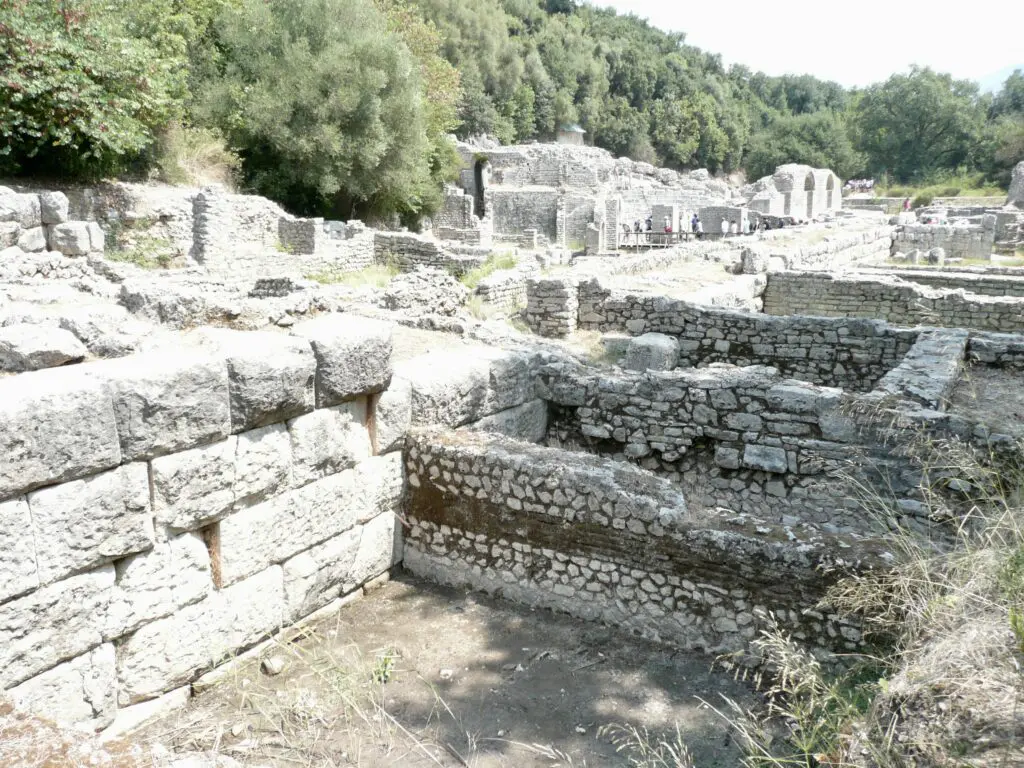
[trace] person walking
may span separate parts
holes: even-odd
[[[703,238],[704,232],[703,222],[695,214],[694,219],[695,221],[694,230],[696,237],[699,240]]]
[[[727,218],[723,218],[721,222],[721,233],[723,238],[727,237],[729,233],[729,226],[730,222]]]

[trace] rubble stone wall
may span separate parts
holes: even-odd
[[[892,253],[900,252],[907,253],[913,250],[927,251],[936,248],[944,248],[947,258],[986,260],[991,258],[995,237],[995,229],[982,226],[955,226],[917,224],[900,226],[893,236]]]
[[[295,327],[294,335],[210,331],[210,346],[22,374],[0,379],[0,594],[0,690],[13,701],[62,721],[102,727],[134,706],[187,685],[200,673],[292,622],[334,602],[388,568],[400,557],[400,531],[394,521],[403,497],[402,459],[377,443],[376,401],[391,379],[389,325],[334,316]]]
[[[862,232],[848,233],[839,233],[827,236],[825,242],[796,248],[780,248],[776,245],[769,246],[771,258],[776,259],[788,269],[797,270],[835,269],[859,262],[884,260],[889,256],[894,228],[890,226],[870,228]],[[785,237],[785,229],[771,231]]]
[[[602,287],[598,280],[589,280],[578,284],[578,327],[583,330],[624,331],[636,335],[653,332],[678,338],[680,346],[680,365],[700,367],[719,362],[740,365],[769,365],[777,368],[785,375],[828,386],[839,386],[855,391],[869,391],[883,374],[896,365],[916,338],[915,332],[893,329],[878,321],[858,320],[835,320],[801,317],[777,317],[698,306],[684,301],[613,291]]]
[[[865,274],[895,276],[907,282],[938,288],[963,289],[966,293],[993,296],[1024,297],[1024,270],[1017,268],[975,268],[968,267],[961,269],[908,269],[904,268],[882,271],[869,271]]]
[[[894,277],[872,277],[810,272],[806,273],[770,273],[764,297],[764,312],[773,315],[812,315],[822,317],[879,318],[893,324],[906,326],[923,325],[970,328],[1002,332],[1019,332],[1024,329],[1024,299],[1013,296],[994,296],[969,293],[967,284],[961,289],[926,287]]]
[[[763,366],[658,372],[596,371],[563,360],[543,366],[537,392],[552,405],[552,422],[548,435],[548,445],[571,446],[622,461],[633,461],[682,487],[693,512],[723,508],[790,525],[811,524],[832,532],[869,533],[878,523],[864,514],[859,496],[841,478],[851,473],[851,459],[868,457],[875,470],[896,466],[879,493],[915,498],[914,486],[905,482],[912,473],[906,463],[889,455],[888,451],[848,415],[848,398],[842,390],[784,378],[776,369]],[[963,353],[963,339],[958,350],[951,346],[948,357],[958,365]],[[943,363],[941,379],[948,383],[955,374]],[[886,392],[897,395],[895,384]]]
[[[482,264],[490,253],[490,248],[462,245],[457,252],[432,238],[416,234],[375,231],[372,235],[374,260],[378,263],[396,266],[401,272],[410,272],[419,267],[429,267],[446,270],[457,278]]]
[[[532,446],[477,434],[430,431],[412,433],[405,454],[409,490],[405,566],[415,573],[441,582],[482,588],[503,597],[633,629],[645,636],[708,652],[743,650],[759,630],[765,611],[776,611],[785,626],[812,645],[857,649],[861,633],[831,616],[812,611],[830,581],[815,569],[839,559],[876,561],[872,545],[855,539],[829,541],[796,534],[782,526],[735,513],[691,510],[679,487],[628,464],[588,455]]]

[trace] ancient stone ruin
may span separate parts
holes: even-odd
[[[699,172],[679,174],[574,145],[459,146],[466,168],[427,235],[291,216],[268,201],[221,190],[116,185],[58,191],[0,189],[0,527],[0,692],[20,708],[113,735],[185,701],[202,676],[293,623],[334,613],[366,584],[394,568],[620,627],[688,650],[745,652],[770,613],[810,648],[857,651],[862,628],[818,606],[831,583],[844,573],[883,568],[892,560],[887,524],[949,537],[951,524],[931,515],[920,469],[900,447],[920,435],[961,440],[998,456],[1020,436],[1020,417],[997,418],[964,405],[965,366],[980,376],[1014,378],[1024,369],[1024,274],[1011,267],[955,267],[959,231],[942,234],[871,211],[844,212],[838,179],[832,172],[791,165],[741,191]],[[681,223],[696,211],[716,209],[816,222],[739,237],[691,240],[665,248],[622,249],[620,226],[662,210]],[[889,257],[907,242],[946,250],[945,263],[911,269]],[[865,515],[856,489],[871,488],[889,501],[888,521]],[[965,254],[979,253],[999,239],[969,235]],[[987,213],[979,230],[1000,231]]]

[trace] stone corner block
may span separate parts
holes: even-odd
[[[329,315],[296,326],[291,330],[294,335],[307,339],[311,344],[317,360],[316,385],[316,407],[329,407],[361,395],[377,393],[386,389],[392,376],[391,354],[393,326],[386,322],[348,315]]]
[[[624,364],[624,368],[637,371],[654,370],[672,370],[678,365],[680,346],[676,338],[660,333],[646,333],[631,340],[627,346]]]
[[[61,253],[67,256],[80,256],[88,254],[92,250],[90,229],[88,222],[76,221],[57,224],[50,227],[49,239],[50,249]]]
[[[42,224],[49,225],[63,224],[69,220],[69,200],[64,193],[57,191],[44,191],[38,195],[40,203],[41,220]]]

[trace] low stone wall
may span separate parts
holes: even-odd
[[[1024,271],[1019,268],[979,267],[966,267],[954,269],[911,269],[901,268],[886,270],[862,270],[861,274],[873,276],[895,276],[905,281],[937,288],[963,289],[966,293],[991,296],[1024,297]]]
[[[66,256],[75,257],[102,253],[105,248],[105,235],[95,222],[75,221],[71,219],[68,199],[62,192],[18,193],[7,187],[0,187],[0,252],[10,248],[15,248],[24,253],[38,253],[50,251]]]
[[[395,523],[405,487],[399,454],[381,456],[375,402],[391,378],[389,325],[335,315],[296,327],[294,336],[207,330],[204,345],[6,377],[0,386],[0,583],[0,690],[13,701],[60,721],[103,727],[168,691],[187,697],[189,683],[207,669],[292,622],[336,601],[400,559],[400,532]]]
[[[772,243],[762,247],[768,250],[770,260],[791,270],[837,269],[850,264],[865,261],[881,261],[889,256],[894,228],[890,226],[870,228],[861,232],[846,233],[841,231],[826,236],[825,241],[813,245],[782,249]]]
[[[944,248],[947,258],[986,260],[991,258],[995,236],[995,229],[982,226],[955,226],[917,224],[900,226],[893,235],[892,253],[908,253],[914,250],[928,251],[934,248]]]
[[[474,292],[478,296],[485,302],[503,312],[509,312],[526,306],[527,300],[527,284],[530,279],[534,278],[540,274],[540,268],[533,256],[528,256],[516,269],[502,270],[480,280]]]
[[[785,626],[811,645],[854,650],[860,645],[860,631],[814,609],[837,572],[827,576],[821,570],[836,565],[862,567],[879,563],[880,546],[853,538],[814,536],[736,513],[688,510],[683,494],[672,484],[628,464],[474,434],[428,431],[412,433],[405,453],[409,490],[405,566],[415,573],[444,583],[467,584],[512,599],[631,629],[647,637],[710,653],[744,650],[762,626],[766,611],[773,611]]]
[[[917,336],[914,332],[895,330],[878,321],[840,321],[795,317],[783,318],[702,307],[684,301],[612,291],[593,280],[578,284],[579,329],[607,332],[625,331],[635,335],[654,332],[678,338],[680,346],[680,365],[698,367],[716,363],[743,365],[769,365],[777,368],[785,375],[828,386],[838,386],[857,391],[866,391],[901,359]]]
[[[1018,332],[1024,329],[1024,298],[977,295],[961,290],[931,288],[902,280],[896,277],[868,277],[856,274],[838,275],[823,273],[773,273],[769,275],[764,297],[764,312],[773,315],[812,315],[822,317],[879,318],[893,324],[906,326],[923,325],[969,328],[1002,332]]]
[[[383,232],[378,231],[373,233],[373,252],[376,263],[393,265],[403,272],[410,272],[419,267],[431,267],[447,271],[456,277],[460,277],[483,263],[490,253],[490,249],[484,247],[460,246],[458,251],[441,242],[429,237],[408,233]]]

